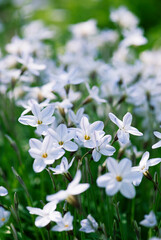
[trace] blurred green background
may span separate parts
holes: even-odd
[[[67,28],[68,24],[70,24],[88,20],[88,19],[95,18],[98,22],[98,26],[101,28],[107,28],[112,26],[109,20],[109,13],[111,8],[116,8],[122,5],[124,5],[136,15],[140,20],[140,25],[145,31],[145,35],[149,38],[149,43],[148,47],[151,46],[159,47],[161,44],[161,20],[160,16],[161,10],[161,0],[137,0],[133,1],[125,0],[50,0],[46,1],[40,0],[32,0],[34,1],[26,0],[0,0],[0,37],[1,49],[7,41],[8,43],[11,37],[16,34],[20,34],[20,27],[25,23],[34,19],[42,19],[46,24],[59,26],[61,28]]]

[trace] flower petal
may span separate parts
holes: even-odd
[[[36,173],[41,172],[45,169],[46,165],[42,159],[35,159],[35,160],[33,164],[33,169]]]
[[[133,183],[122,182],[120,189],[121,194],[127,198],[131,199],[134,198],[136,193],[135,194],[135,189],[133,185],[131,184]]]
[[[45,217],[39,216],[35,219],[35,225],[40,228],[45,226],[49,224],[50,222],[50,220],[48,216]]]
[[[123,124],[125,127],[129,127],[131,125],[132,121],[132,117],[131,113],[127,112],[123,118]]]
[[[63,145],[63,148],[68,151],[73,152],[78,150],[78,145],[75,143],[71,141],[67,141],[69,142],[65,142]]]
[[[120,128],[124,127],[123,126],[123,122],[116,117],[113,113],[109,113],[109,116],[110,120]]]
[[[0,196],[6,196],[8,193],[7,189],[2,186],[0,186]]]

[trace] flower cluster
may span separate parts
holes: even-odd
[[[121,222],[122,218],[119,214],[117,198],[129,200],[137,197],[137,192],[143,179],[151,181],[156,192],[160,192],[157,175],[153,178],[149,168],[160,164],[161,158],[157,156],[155,149],[161,147],[161,140],[155,143],[154,136],[161,139],[161,133],[156,130],[161,121],[161,98],[160,69],[161,51],[142,51],[138,56],[134,49],[147,43],[142,30],[138,25],[138,18],[124,7],[111,11],[110,20],[118,28],[101,30],[97,26],[97,22],[93,19],[69,26],[71,37],[64,46],[64,53],[58,46],[56,60],[53,60],[51,46],[47,46],[44,40],[51,40],[57,37],[56,33],[44,26],[42,22],[35,21],[23,28],[22,33],[23,39],[17,36],[13,37],[10,43],[6,45],[6,54],[2,59],[0,63],[1,86],[0,93],[16,104],[22,111],[18,121],[27,132],[30,126],[33,131],[28,140],[28,150],[31,162],[30,167],[34,175],[41,176],[47,171],[55,188],[50,190],[47,188],[43,195],[42,208],[37,208],[37,202],[28,202],[27,210],[32,215],[37,215],[35,222],[36,227],[40,228],[45,227],[48,231],[58,232],[67,231],[74,236],[79,221],[79,232],[90,233],[95,233],[99,235],[98,239],[113,238],[105,231],[106,226],[101,221],[94,212],[90,212],[90,201],[90,194],[95,194],[94,187],[98,191],[102,199],[107,198],[112,207],[115,206],[117,215],[114,217],[122,230]],[[155,214],[152,210],[139,224],[148,227],[157,227],[157,220]],[[10,212],[0,206],[0,227],[9,220]],[[8,192],[4,187],[0,187],[0,196],[5,196]],[[138,225],[135,229],[138,235],[139,230]],[[151,155],[148,149],[154,149]],[[76,211],[79,215],[79,219],[76,219]],[[114,231],[116,227],[116,221],[114,221]],[[96,215],[97,222],[92,216]],[[150,155],[155,157],[149,159]],[[111,53],[107,51],[111,48]],[[102,204],[107,205],[102,200]],[[100,238],[102,233],[104,237]]]

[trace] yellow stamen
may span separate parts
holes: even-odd
[[[1,217],[1,221],[4,222],[5,220],[4,216],[2,219]]]
[[[68,225],[67,223],[65,226],[66,228],[70,226]]]
[[[47,158],[48,156],[48,154],[47,153],[43,153],[42,156],[43,158]]]
[[[43,123],[41,122],[43,121],[39,120],[36,122],[40,125]]]
[[[122,180],[122,177],[120,176],[116,176],[116,180],[119,182],[123,181]]]
[[[65,142],[61,141],[60,140],[59,145],[63,145],[63,143]]]
[[[86,135],[84,137],[85,140],[90,140],[90,136]]]

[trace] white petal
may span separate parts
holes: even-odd
[[[60,169],[64,169],[62,170],[66,171],[68,170],[68,161],[66,157],[63,157],[60,164]]]
[[[40,150],[42,146],[42,142],[40,140],[33,138],[32,137],[29,141],[29,144],[30,148],[35,148]]]
[[[59,149],[53,149],[50,153],[50,157],[51,155],[53,159],[58,159],[62,157],[65,153],[65,151],[61,148],[57,148]]]
[[[64,139],[64,135],[65,136],[68,134],[66,125],[65,124],[61,124],[57,127],[56,131],[62,141]]]
[[[18,120],[21,124],[28,125],[33,126],[31,127],[36,127],[37,126],[37,122],[36,121],[35,116],[27,115],[23,116],[21,116]]]
[[[147,166],[154,166],[160,163],[161,162],[161,158],[153,158],[155,159],[150,159],[147,164],[149,165]]]
[[[58,202],[57,201],[53,201],[48,203],[43,207],[43,211],[46,213],[49,213],[55,210]]]
[[[92,156],[94,161],[97,162],[100,160],[101,156],[101,155],[95,148],[92,152]]]
[[[106,194],[110,196],[112,196],[118,192],[120,188],[121,183],[116,181],[117,180],[113,179],[107,183],[109,184],[107,185],[105,191],[106,189]]]
[[[66,142],[70,141],[70,140],[75,138],[76,132],[75,134],[75,129],[71,129],[73,130],[71,131],[66,135],[64,136],[63,141]]]
[[[119,173],[121,176],[125,174],[125,173],[130,171],[132,164],[131,160],[130,160],[126,158],[125,158],[121,160],[118,165],[119,171]]]
[[[108,170],[112,173],[118,174],[118,162],[113,158],[109,157],[106,162]]]
[[[59,231],[57,232],[65,231],[65,227],[57,225],[56,225],[50,230],[55,231]]]
[[[100,187],[106,187],[106,186],[111,179],[111,175],[108,173],[107,173],[103,175],[98,177],[96,183],[97,181],[97,185]]]
[[[54,137],[52,138],[56,141],[54,142],[60,141],[60,138],[57,132],[56,133],[53,129],[49,128],[48,130],[48,134],[49,133],[51,137]]]
[[[39,172],[43,171],[45,169],[46,165],[42,159],[35,159],[34,163],[33,164],[33,170],[38,173]]]
[[[60,191],[54,194],[50,195],[49,194],[46,198],[47,201],[55,201],[56,200],[61,201],[67,198],[68,194],[67,195],[67,191],[61,190]]]
[[[127,129],[128,133],[129,133],[133,135],[140,136],[142,136],[144,134],[139,131],[137,131],[139,130],[135,128],[130,126],[128,130]]]
[[[30,150],[29,148],[29,152],[32,158],[38,158],[36,159],[41,158],[41,149],[31,148]]]
[[[116,150],[115,148],[109,145],[107,145],[102,148],[101,146],[100,153],[106,156],[112,156],[113,154]]]
[[[161,133],[157,131],[155,131],[153,132],[156,137],[160,139],[161,139]]]
[[[124,131],[125,130],[118,130],[117,133],[118,140],[123,144],[127,144],[129,141],[129,133]]]
[[[131,184],[133,183],[130,183],[122,182],[120,189],[121,194],[127,198],[131,199],[135,197],[135,189],[133,185]]]
[[[85,133],[87,129],[88,130],[90,125],[87,117],[83,116],[81,119],[80,124],[80,126]]]
[[[71,189],[67,188],[69,189],[69,193],[72,195],[77,195],[87,190],[87,189],[91,186],[87,183],[83,184],[79,184],[74,187],[70,188]]]
[[[69,142],[65,142],[63,145],[63,148],[68,151],[73,152],[78,150],[78,148],[77,144],[71,141],[67,141]]]
[[[146,166],[147,162],[149,158],[149,153],[147,150],[142,156],[141,160],[139,164],[141,166]]]
[[[46,136],[45,137],[43,141],[42,147],[42,151],[43,153],[47,153],[48,151],[49,148],[49,151],[52,146],[53,142],[52,141],[52,137],[48,135]]]
[[[43,217],[39,216],[35,219],[35,225],[40,228],[45,226],[49,224],[50,222],[50,220],[48,216],[47,217]]]
[[[133,181],[133,183],[135,186],[139,186],[141,182],[143,177],[143,173],[140,172],[140,178],[137,179]]]
[[[61,213],[57,211],[54,211],[54,212],[49,215],[49,216],[51,220],[52,221],[57,222],[61,221],[62,217]]]
[[[38,119],[42,118],[41,117],[40,108],[38,104],[34,104],[31,106],[31,110],[34,116]]]
[[[2,186],[0,186],[0,196],[6,196],[8,193],[7,189]]]
[[[74,161],[75,157],[74,156],[69,164],[68,169],[71,167]]]
[[[85,108],[81,108],[77,111],[76,116],[79,121],[82,115],[83,115],[84,109]]]
[[[68,111],[69,117],[71,120],[71,121],[75,123],[76,121],[76,117],[75,113],[71,110]]]
[[[48,118],[52,116],[54,112],[54,108],[53,104],[51,105],[50,105],[43,109],[41,113],[42,115],[42,119],[45,120],[47,119],[45,118]]]
[[[141,178],[142,180],[143,173],[141,172],[135,171],[131,170],[133,171],[129,171],[129,173],[125,174],[123,178],[125,180],[128,182],[139,182],[140,180]]]
[[[43,216],[44,214],[42,209],[39,208],[29,207],[30,206],[26,207],[30,214],[33,214]]]
[[[153,145],[152,148],[153,149],[155,149],[161,147],[161,139],[160,141]]]
[[[74,178],[70,184],[69,183],[68,188],[71,188],[75,186],[80,182],[81,178],[81,172],[79,169],[76,173],[76,174]]]
[[[104,123],[101,121],[97,121],[95,122],[90,125],[90,130],[92,134],[94,131],[99,131],[103,130],[104,126]]]
[[[113,113],[109,113],[109,116],[110,120],[120,128],[124,127],[123,126],[123,122],[116,117]]]
[[[131,113],[128,112],[128,114],[127,112],[123,118],[123,124],[125,127],[129,127],[130,126],[132,121],[132,117]]]
[[[87,148],[94,148],[95,146],[94,142],[91,140],[87,140],[84,142],[84,146]]]

